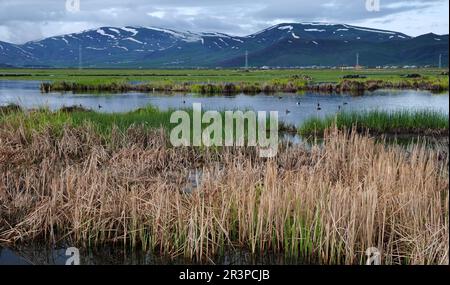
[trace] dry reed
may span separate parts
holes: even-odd
[[[200,261],[207,261],[227,248],[244,247],[254,252],[282,252],[309,262],[324,264],[365,264],[365,250],[370,247],[380,248],[383,264],[448,264],[449,241],[448,154],[417,144],[405,149],[398,146],[385,146],[366,136],[335,131],[326,134],[323,147],[282,146],[276,159],[260,159],[253,148],[231,148],[215,149],[170,147],[164,130],[149,131],[134,126],[124,133],[113,129],[109,142],[104,141],[90,126],[76,128],[64,127],[62,134],[55,135],[51,129],[27,134],[23,127],[15,127],[4,124],[0,129],[0,242],[15,244],[32,241],[58,242],[64,240],[88,247],[114,243],[175,256],[181,255]],[[200,185],[189,196],[181,191],[186,185],[189,172],[199,168],[203,173]]]

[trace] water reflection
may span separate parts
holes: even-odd
[[[275,264],[279,265],[286,264],[300,264],[305,263],[297,258],[288,258],[282,254],[265,253],[263,254],[254,254],[245,250],[230,250],[220,256],[210,260],[196,261],[182,257],[177,257],[163,256],[150,252],[145,252],[137,250],[127,250],[120,246],[115,247],[103,247],[91,250],[80,250],[80,265],[186,265],[205,264],[228,265],[266,265]],[[0,265],[64,265],[69,256],[66,256],[66,247],[50,248],[46,246],[32,245],[26,247],[13,249],[9,248],[0,248]]]

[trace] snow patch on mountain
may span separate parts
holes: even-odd
[[[388,31],[373,29],[366,28],[354,27],[356,26],[342,25],[345,26],[347,28],[349,28],[360,31],[363,31],[375,33],[379,33],[386,34],[395,35],[398,33]]]
[[[84,48],[86,49],[90,49],[93,50],[102,51],[108,49],[106,47],[104,48],[88,47]]]
[[[144,43],[140,41],[130,37],[126,37],[128,38],[124,38],[123,40],[127,40],[141,44],[145,44]]]
[[[138,31],[135,29],[127,27],[122,27],[121,30],[132,33],[132,36],[134,36],[138,34]]]
[[[122,46],[116,45],[115,45],[112,47],[122,49],[126,51],[129,51],[128,48]]]
[[[177,32],[172,30],[159,28],[153,27],[149,27],[146,29],[150,29],[152,30],[161,32],[166,33],[177,39],[178,39],[182,40],[186,42],[194,42],[201,41],[201,37],[198,35],[193,33],[187,32],[188,33]]]
[[[326,30],[322,29],[317,29],[314,28],[310,29],[304,29],[304,31],[309,32],[326,32]]]
[[[293,26],[289,25],[287,26],[281,26],[277,28],[280,30],[289,30],[289,31],[293,30]]]
[[[105,36],[109,37],[113,39],[116,39],[116,37],[112,35],[108,34],[102,29],[98,29],[96,32],[103,36]]]
[[[335,26],[339,24],[330,23],[314,22],[304,22],[299,24],[303,25],[316,26]]]
[[[67,36],[74,39],[78,40],[80,39],[76,37],[71,34],[67,35]]]
[[[108,28],[110,31],[114,32],[119,35],[120,35],[120,31],[114,28]]]
[[[230,45],[221,38],[218,39],[225,44],[227,46],[228,46]]]

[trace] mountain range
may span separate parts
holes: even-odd
[[[413,37],[397,32],[340,24],[316,23],[287,23],[273,26],[248,36],[234,36],[221,33],[207,32],[199,33],[178,31],[152,27],[105,27],[19,44],[0,42],[0,66],[31,67],[76,67],[80,66],[96,68],[109,67],[146,68],[221,67],[242,67],[245,63],[245,55],[248,51],[248,65],[256,67],[266,66],[273,67],[316,66],[352,66],[356,64],[356,54],[359,54],[359,64],[364,66],[407,65],[423,66],[427,65],[436,66],[442,54],[442,66],[448,66],[449,35],[430,34]]]

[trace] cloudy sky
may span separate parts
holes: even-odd
[[[155,26],[180,30],[201,31],[215,31],[238,35],[248,35],[275,24],[286,22],[308,22],[315,21],[350,24],[398,31],[414,36],[430,32],[438,34],[449,34],[449,0],[443,0],[251,0],[137,0],[131,1],[121,0],[0,0],[0,41],[19,43],[103,26],[123,26],[127,25],[146,26]],[[71,2],[75,1],[75,5],[66,5],[67,1]],[[78,11],[76,1],[80,2]],[[366,2],[376,2],[373,5]]]

